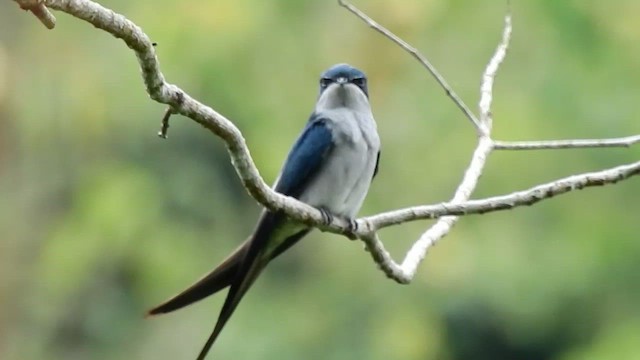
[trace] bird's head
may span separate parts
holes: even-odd
[[[324,71],[320,78],[320,93],[317,106],[327,109],[343,107],[356,108],[364,106],[369,107],[368,96],[367,77],[362,71],[347,64],[337,64]]]

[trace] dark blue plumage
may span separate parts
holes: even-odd
[[[297,197],[311,178],[321,169],[323,162],[333,147],[332,133],[326,124],[323,118],[319,117],[314,114],[311,117],[302,133],[294,145],[286,161],[278,181],[275,187],[275,191],[288,196]]]

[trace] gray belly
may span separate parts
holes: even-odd
[[[349,218],[353,218],[358,212],[368,191],[375,167],[378,149],[370,147],[365,141],[338,146],[331,152],[322,169],[316,178],[312,180],[305,192],[300,196],[300,200],[313,206],[323,208],[336,215]]]

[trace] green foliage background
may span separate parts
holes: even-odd
[[[171,315],[144,321],[145,309],[181,289],[213,266],[249,234],[260,209],[239,184],[221,141],[187,119],[174,117],[167,142],[155,137],[164,107],[149,100],[143,88],[135,56],[119,40],[61,13],[55,31],[49,31],[10,1],[0,3],[0,358],[10,360],[49,359],[188,359],[194,357],[214,324],[223,295]],[[328,234],[315,233],[270,266],[245,299],[214,348],[211,359],[640,359],[640,188],[636,179],[609,187],[582,191],[526,208],[463,219],[451,234],[430,251],[411,286],[400,286],[384,278],[359,244]],[[135,21],[159,44],[157,49],[166,78],[232,119],[244,133],[260,171],[269,183],[276,177],[284,157],[311,111],[317,92],[317,74],[335,62],[348,62],[365,70],[370,77],[371,98],[383,143],[382,166],[361,214],[448,199],[460,178],[475,142],[473,129],[430,77],[412,58],[331,1],[256,0],[156,1],[111,0],[103,3]],[[620,136],[639,133],[640,93],[640,1],[544,1],[513,1],[514,35],[509,55],[496,81],[494,112],[497,139],[537,139]],[[424,52],[469,104],[477,103],[480,75],[499,38],[506,6],[503,1],[361,0],[357,5]],[[505,193],[563,176],[638,160],[640,148],[496,153],[490,159],[475,197]],[[397,259],[429,223],[420,222],[385,230],[382,237]]]

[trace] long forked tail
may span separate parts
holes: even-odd
[[[246,254],[250,241],[246,241],[238,248],[217,267],[209,273],[204,276],[189,287],[166,301],[154,307],[147,312],[146,316],[152,316],[171,312],[187,306],[213,294],[231,285]]]
[[[241,300],[251,286],[269,261],[269,256],[264,256],[256,255],[253,259],[249,259],[240,270],[236,278],[231,286],[224,303],[213,331],[198,355],[197,360],[204,360],[216,340],[238,305]]]
[[[295,224],[280,224],[277,217],[266,216],[261,221],[254,235],[243,259],[233,280],[213,331],[197,357],[198,360],[204,360],[211,348],[243,297],[259,275],[269,262],[294,244],[307,234],[311,230]]]

